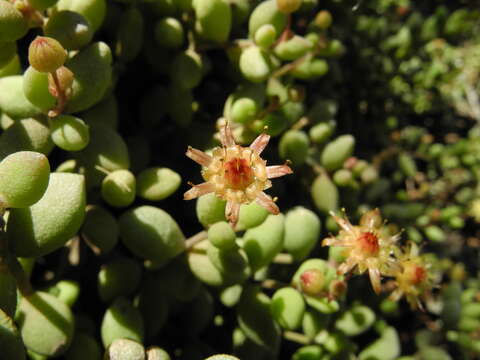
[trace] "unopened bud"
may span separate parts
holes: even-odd
[[[347,283],[345,281],[339,280],[335,280],[330,283],[329,288],[329,296],[334,299],[338,298],[343,295],[346,291],[347,287]]]
[[[381,226],[382,222],[382,220],[379,209],[375,207],[375,209],[369,211],[363,214],[360,220],[360,226],[371,228],[377,227]]]
[[[289,14],[294,12],[299,9],[302,3],[302,0],[277,0],[277,6],[280,11],[286,14]]]
[[[330,27],[332,23],[332,16],[330,12],[326,10],[321,10],[316,16],[314,22],[317,27],[323,30],[324,30]]]
[[[47,37],[37,36],[32,42],[29,47],[29,51],[28,58],[31,65],[34,69],[40,72],[47,72],[49,73],[55,71],[65,63],[67,56],[67,52],[57,40]]]
[[[306,93],[305,89],[303,86],[297,85],[298,86],[293,86],[288,89],[288,96],[291,101],[300,103],[304,101]]]
[[[74,76],[73,72],[65,66],[61,66],[56,70],[56,74],[58,82],[58,84],[68,97],[69,90],[73,84]],[[55,85],[55,80],[51,72],[48,75],[49,91],[53,96],[58,97],[57,83]]]
[[[325,283],[325,276],[321,270],[317,269],[310,269],[305,271],[304,271],[300,277],[300,282],[302,291],[306,294],[314,296],[320,294],[324,287]]]

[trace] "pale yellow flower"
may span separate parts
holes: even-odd
[[[337,270],[338,274],[346,274],[355,269],[360,275],[368,270],[371,283],[374,290],[377,294],[381,291],[381,275],[391,275],[396,267],[395,258],[392,256],[396,246],[395,244],[399,238],[399,234],[392,236],[387,232],[383,223],[378,209],[374,209],[366,213],[361,217],[359,226],[355,226],[351,224],[348,218],[338,217],[332,211],[331,214],[341,229],[336,237],[330,237],[323,240],[322,246],[336,246],[345,247],[346,260],[340,264]]]
[[[434,285],[434,277],[429,265],[423,257],[419,256],[419,250],[417,246],[412,243],[405,253],[400,253],[398,256],[399,261],[398,262],[399,266],[397,271],[394,273],[396,288],[390,296],[390,300],[398,301],[403,295],[413,309],[419,308],[422,309],[421,298],[426,298],[429,294]]]
[[[189,146],[186,155],[199,164],[203,166],[202,173],[205,182],[194,186],[184,194],[184,200],[190,200],[211,192],[227,202],[225,216],[232,226],[235,226],[238,220],[240,205],[255,201],[273,214],[279,214],[279,209],[272,198],[263,191],[271,187],[270,179],[293,173],[288,165],[266,166],[266,161],[259,157],[269,142],[270,136],[264,133],[258,136],[249,147],[243,147],[235,143],[230,126],[227,122],[220,130],[221,147],[214,148],[211,155]]]

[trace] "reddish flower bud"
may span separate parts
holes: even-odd
[[[323,289],[325,285],[325,276],[321,270],[317,269],[310,269],[305,271],[304,271],[300,277],[300,282],[302,291],[306,294],[314,296],[320,294]]]
[[[56,70],[65,63],[67,56],[67,52],[57,40],[47,37],[37,36],[32,42],[29,47],[28,59],[31,65],[35,70],[42,72],[52,72]]]

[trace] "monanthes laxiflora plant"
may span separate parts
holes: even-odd
[[[266,161],[262,159],[260,155],[269,142],[270,136],[264,133],[260,134],[249,147],[243,147],[235,143],[228,121],[220,130],[221,147],[215,147],[210,155],[200,150],[189,147],[185,155],[204,167],[201,172],[205,182],[194,186],[184,194],[184,200],[190,200],[211,192],[227,202],[226,206],[225,215],[230,224],[234,227],[238,221],[240,205],[255,201],[273,214],[279,214],[279,209],[274,200],[263,191],[271,187],[270,179],[280,177],[293,172],[288,165],[266,166]]]

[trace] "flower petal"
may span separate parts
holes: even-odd
[[[271,213],[276,215],[280,212],[278,207],[269,195],[268,195],[263,192],[259,192],[257,195],[256,200],[257,203],[262,206],[266,209]]]
[[[240,208],[240,204],[238,202],[228,201],[226,205],[225,214],[225,216],[232,227],[235,227],[238,221]]]
[[[191,189],[184,193],[184,200],[189,200],[194,199],[202,195],[215,191],[215,185],[209,182],[205,182],[197,185],[193,185]]]
[[[345,274],[349,272],[355,267],[356,263],[352,258],[347,258],[347,260],[340,265],[337,270],[337,274]]]
[[[336,246],[337,244],[337,239],[334,237],[329,237],[322,240],[322,246]]]
[[[334,219],[339,226],[344,230],[348,232],[350,232],[354,231],[354,227],[350,222],[348,219],[346,219],[339,217],[332,211],[330,211],[330,214]]]
[[[376,268],[369,268],[369,275],[372,286],[376,294],[379,294],[381,291],[380,275],[380,271]]]
[[[397,288],[391,294],[388,299],[392,301],[396,301],[400,300],[400,299],[404,294],[404,293],[401,289]]]
[[[259,155],[260,155],[267,145],[270,139],[270,136],[264,133],[262,133],[251,143],[250,148],[254,150]]]
[[[287,165],[277,165],[275,166],[267,166],[266,169],[267,174],[267,178],[275,178],[283,176],[289,174],[293,173],[292,169]]]
[[[233,136],[229,123],[227,122],[220,130],[220,137],[222,145],[226,147],[230,147],[235,145],[234,137]]]
[[[322,246],[328,246],[345,247],[347,248],[352,246],[352,244],[347,240],[338,239],[334,237],[328,237],[330,238],[325,238],[322,242]]]
[[[208,167],[213,159],[211,156],[202,151],[189,146],[187,150],[186,155],[188,157],[199,164],[203,166]]]
[[[360,219],[360,226],[364,227],[368,227],[369,231],[374,231],[374,230],[382,225],[382,221],[379,209],[375,207],[375,209],[369,211],[362,215]]]

